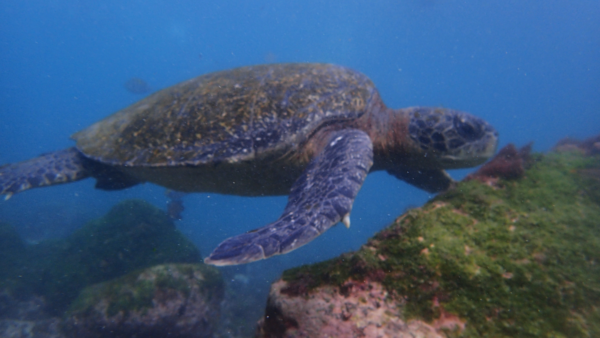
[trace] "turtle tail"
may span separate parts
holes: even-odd
[[[83,156],[74,146],[67,149],[45,154],[35,158],[21,162],[12,164],[8,164],[0,167],[0,194],[6,195],[5,199],[9,198],[14,194],[33,188],[72,182],[87,178],[92,175],[87,162],[92,162]]]

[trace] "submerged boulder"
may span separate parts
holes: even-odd
[[[411,336],[436,337],[598,337],[600,333],[600,180],[583,173],[600,168],[600,158],[585,156],[580,152],[527,155],[527,168],[521,174],[487,180],[471,179],[438,196],[422,207],[408,211],[357,251],[325,262],[288,270],[272,287],[265,316],[259,323],[259,337],[317,337],[325,333],[350,337]],[[514,167],[505,165],[506,157],[494,167]],[[503,171],[491,171],[486,177]]]
[[[165,264],[134,272],[114,280],[89,287],[82,291],[70,308],[66,317],[64,327],[69,336],[86,338],[115,337],[211,337],[219,316],[219,306],[223,296],[224,285],[220,274],[216,268],[202,264]]]
[[[12,246],[8,250],[11,254],[2,265],[8,267],[1,273],[0,287],[8,289],[10,293],[27,295],[34,294],[44,297],[48,305],[48,312],[54,315],[60,315],[86,286],[106,281],[126,274],[134,270],[164,263],[201,263],[200,253],[193,243],[177,230],[173,222],[165,212],[142,200],[129,200],[120,203],[114,207],[103,217],[88,223],[65,239],[43,241],[38,244],[26,246],[7,226],[0,226],[0,243],[7,242]]]
[[[2,290],[6,288],[16,288],[21,282],[21,267],[26,261],[26,245],[19,235],[15,228],[13,228],[9,223],[0,222],[0,295],[2,294]],[[2,315],[4,305],[0,300],[0,318]]]
[[[401,307],[383,286],[380,282],[368,281],[355,282],[350,280],[340,287],[332,285],[322,285],[301,296],[289,292],[290,284],[280,279],[272,285],[264,317],[259,323],[261,337],[352,337],[443,338],[433,326],[418,320],[413,320],[407,323],[399,315]]]

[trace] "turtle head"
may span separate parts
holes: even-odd
[[[409,136],[423,155],[430,157],[429,163],[433,163],[441,168],[448,169],[469,167],[478,165],[484,162],[495,153],[498,142],[498,133],[491,125],[479,118],[466,113],[454,110],[441,108],[410,108]]]

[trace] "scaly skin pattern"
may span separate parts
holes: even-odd
[[[353,202],[365,179],[373,163],[373,150],[371,141],[367,134],[361,131],[349,129],[332,133],[329,142],[321,154],[311,162],[306,170],[294,184],[291,190],[287,205],[282,215],[277,221],[262,228],[228,239],[219,245],[204,262],[209,264],[218,265],[242,264],[289,252],[311,241],[331,227],[342,220],[349,226],[349,217]]]
[[[464,160],[472,159],[476,163],[478,154],[489,154],[488,148],[494,144],[499,135],[488,123],[479,118],[457,111],[440,108],[417,108],[411,110],[409,114],[409,136],[415,144],[419,146],[424,153],[440,153],[445,155],[438,159],[439,167],[447,169],[468,166]],[[461,162],[456,159],[463,159]]]
[[[18,163],[3,165],[0,169],[0,195],[6,195],[6,199],[10,198],[15,193],[32,188],[40,187],[72,182],[86,178],[90,176],[89,171],[85,169],[85,162],[87,159],[80,154],[78,150],[74,147],[51,153],[45,154],[39,157]]]

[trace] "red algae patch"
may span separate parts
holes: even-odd
[[[478,170],[474,173],[468,175],[464,180],[467,181],[475,179],[483,183],[493,187],[497,186],[499,179],[517,179],[522,177],[525,173],[526,167],[530,164],[531,160],[530,151],[531,153],[531,144],[525,146],[518,150],[513,144],[508,144],[499,151],[494,158],[485,164]]]

